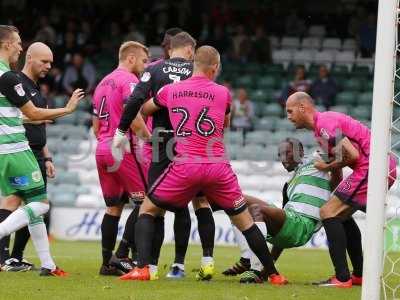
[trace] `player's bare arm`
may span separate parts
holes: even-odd
[[[225,114],[224,127],[224,128],[228,128],[230,127],[231,113],[230,113],[226,115]]]
[[[38,125],[45,124],[50,124],[54,122],[51,120],[44,120],[34,121],[30,119],[24,115],[23,116],[23,123],[26,124]]]
[[[98,136],[99,128],[99,120],[97,116],[92,116],[92,125],[93,131],[97,139]]]
[[[153,114],[161,108],[159,106],[155,104],[154,99],[155,98],[152,98],[144,104],[141,111],[143,116],[147,117]]]
[[[321,160],[316,160],[314,165],[318,170],[327,172],[332,171],[336,169],[340,169],[346,166],[351,166],[357,161],[359,157],[359,151],[355,148],[347,137],[344,137],[333,150],[336,158],[332,162],[328,163]]]
[[[47,120],[54,119],[70,114],[75,111],[78,105],[80,100],[84,97],[84,91],[81,89],[76,89],[73,93],[67,104],[64,108],[48,109],[39,108],[34,105],[30,100],[20,108],[23,114],[33,121]]]
[[[147,127],[141,114],[138,114],[131,124],[131,129],[135,134],[135,135],[144,140],[146,140],[146,141],[151,139],[151,134]]]

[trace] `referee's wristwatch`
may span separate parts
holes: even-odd
[[[45,157],[44,160],[44,162],[53,162],[53,161],[52,157]]]

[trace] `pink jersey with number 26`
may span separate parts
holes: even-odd
[[[229,90],[225,87],[214,82],[203,76],[194,76],[186,80],[164,86],[158,93],[154,100],[157,105],[167,107],[169,112],[169,116],[175,133],[176,145],[175,151],[176,151],[175,161],[179,163],[202,163],[229,162],[225,154],[223,141],[225,116],[230,112],[231,98]]]

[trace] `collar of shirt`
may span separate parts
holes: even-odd
[[[10,68],[9,64],[4,61],[5,60],[0,59],[0,64],[4,66],[9,69],[10,69]]]
[[[318,119],[321,113],[322,112],[316,111],[313,117],[314,125],[314,135],[317,136],[318,136],[318,132],[317,125]]]
[[[120,68],[116,68],[115,71],[118,71],[127,73],[136,77],[137,78],[139,77],[135,74],[131,72],[130,72],[127,70],[123,68],[119,67]]]
[[[22,71],[18,73],[23,77],[23,79],[28,81],[31,84],[37,89],[39,90],[39,85],[30,78],[24,73]]]
[[[206,80],[210,81],[210,79],[204,75],[195,75],[193,76],[189,79],[196,80]]]
[[[169,60],[178,61],[185,61],[185,62],[189,60],[184,59],[186,58],[178,57],[172,57],[174,58],[169,58]]]

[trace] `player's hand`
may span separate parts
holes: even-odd
[[[48,178],[55,178],[56,170],[54,165],[53,162],[49,161],[46,161],[45,164],[46,170],[46,174]]]
[[[66,108],[68,113],[71,113],[75,111],[81,99],[84,98],[85,94],[83,90],[81,89],[76,89],[72,94],[68,102],[65,107]]]
[[[117,129],[115,133],[112,141],[111,150],[114,160],[118,161],[122,161],[123,157],[125,153],[126,152],[130,153],[131,151],[129,141],[125,133]]]
[[[323,172],[327,171],[328,168],[328,164],[321,159],[316,159],[314,162],[314,167],[318,169],[320,171],[325,171]]]

